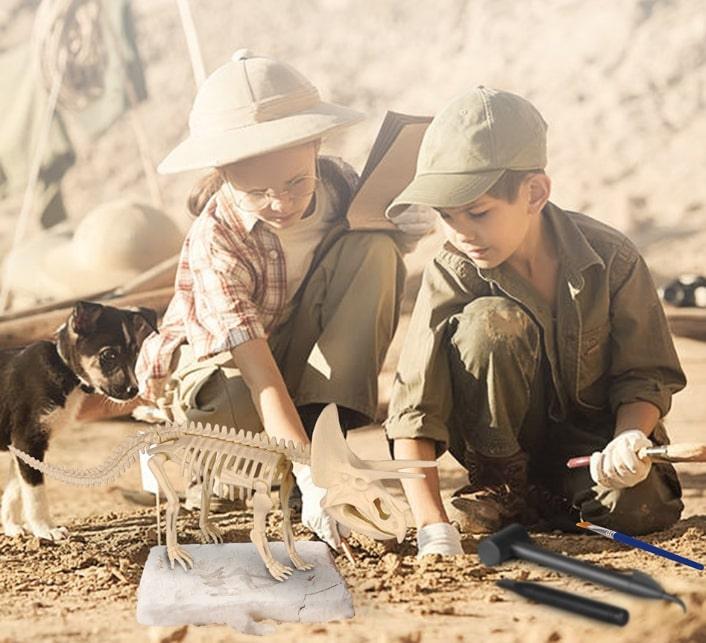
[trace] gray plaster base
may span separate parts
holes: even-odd
[[[279,583],[269,575],[253,543],[235,543],[182,546],[194,559],[194,568],[186,573],[178,564],[171,570],[164,545],[152,547],[143,572],[138,590],[137,621],[144,625],[170,626],[188,624],[226,624],[246,634],[270,634],[274,628],[257,622],[268,619],[283,622],[320,622],[354,617],[351,595],[336,567],[326,544],[322,542],[298,541],[295,546],[300,555],[315,568],[308,571],[295,570],[287,580]],[[271,542],[270,547],[275,559],[292,567],[282,542]]]

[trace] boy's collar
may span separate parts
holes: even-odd
[[[568,216],[568,213],[549,201],[543,209],[543,214],[547,216],[558,242],[557,246],[561,263],[576,275],[580,275],[586,269],[594,265],[598,265],[605,270],[605,263],[589,242],[572,217]]]
[[[581,273],[593,265],[598,265],[605,270],[605,263],[586,238],[573,219],[563,210],[551,202],[547,202],[542,211],[546,217],[556,238],[560,263],[564,266],[569,276],[582,280]],[[502,264],[494,268],[484,269],[478,269],[481,276],[492,277],[495,271],[502,268]]]
[[[605,270],[605,264],[600,255],[596,252],[572,218],[568,213],[549,201],[543,209],[543,213],[547,218],[557,239],[557,244],[560,262],[564,266],[569,284],[572,291],[577,292],[583,288],[585,281],[582,273],[591,266],[597,265]],[[448,253],[445,261],[456,265],[457,270],[463,264],[473,266],[479,276],[486,281],[497,281],[505,273],[504,264],[491,268],[478,268],[469,257],[450,243],[446,243],[444,248]]]

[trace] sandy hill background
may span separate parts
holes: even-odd
[[[549,171],[554,181],[553,199],[564,208],[582,210],[629,233],[643,250],[658,278],[681,271],[703,271],[706,210],[706,6],[705,0],[595,0],[586,3],[579,0],[447,0],[436,2],[329,0],[191,0],[192,10],[207,70],[212,71],[240,47],[288,61],[312,79],[325,97],[368,113],[369,119],[346,135],[329,141],[327,147],[360,168],[386,109],[419,114],[432,114],[453,96],[479,83],[518,92],[532,100],[549,122]],[[156,163],[187,133],[186,124],[195,85],[175,1],[133,2],[139,46],[144,63],[150,97],[138,110]],[[148,197],[132,132],[124,116],[105,136],[91,143],[75,128],[71,130],[80,158],[64,179],[65,200],[71,216],[78,217],[102,201],[130,192]],[[2,0],[0,11],[0,49],[28,36],[36,1]],[[168,209],[184,226],[188,225],[183,199],[198,174],[190,173],[160,179]],[[11,227],[14,212],[4,204],[6,227]]]

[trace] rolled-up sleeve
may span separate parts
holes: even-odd
[[[425,270],[410,322],[393,385],[388,417],[384,425],[388,439],[415,438],[428,438],[437,442],[437,456],[448,447],[449,435],[447,423],[452,410],[452,394],[447,345],[447,325],[449,318],[461,311],[469,301],[469,294],[461,288],[454,275],[445,270],[435,261]]]
[[[194,323],[186,324],[186,335],[197,359],[204,359],[224,351],[230,350],[249,340],[266,337],[266,332],[252,297],[255,286],[255,273],[247,263],[235,255],[219,241],[224,235],[214,234],[196,236],[190,248],[190,261],[193,283]]]
[[[611,300],[611,370],[610,402],[613,413],[621,405],[637,401],[647,401],[659,408],[662,418],[669,411],[673,394],[685,387],[686,380],[675,349],[664,311],[659,300],[655,286],[646,263],[631,243],[627,241],[617,255],[612,268],[615,287]]]

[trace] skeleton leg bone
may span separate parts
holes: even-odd
[[[283,514],[282,528],[283,538],[290,559],[296,568],[303,571],[313,569],[313,565],[308,563],[301,558],[295,548],[292,528],[291,523],[291,510],[289,504],[290,495],[294,486],[294,478],[291,472],[292,467],[291,463],[287,463],[287,469],[282,478],[279,491],[279,495],[281,507]]]
[[[148,461],[148,465],[155,477],[161,490],[163,490],[167,499],[165,523],[167,555],[173,570],[175,561],[179,563],[185,571],[193,567],[193,559],[177,542],[176,522],[180,505],[177,493],[167,476],[163,466],[167,459],[166,454],[159,453],[152,456]]]
[[[210,508],[212,481],[208,476],[202,481],[201,490],[201,498],[199,520],[199,526],[205,543],[212,542],[216,544],[223,542],[222,534],[219,528],[212,522],[208,520]]]
[[[291,574],[293,570],[287,566],[274,559],[268,545],[265,529],[267,513],[272,509],[273,505],[272,501],[269,495],[269,485],[261,480],[254,480],[253,487],[254,492],[253,497],[254,527],[250,532],[250,536],[251,540],[255,545],[265,565],[270,573],[276,580],[281,581],[285,580],[287,576]]]

